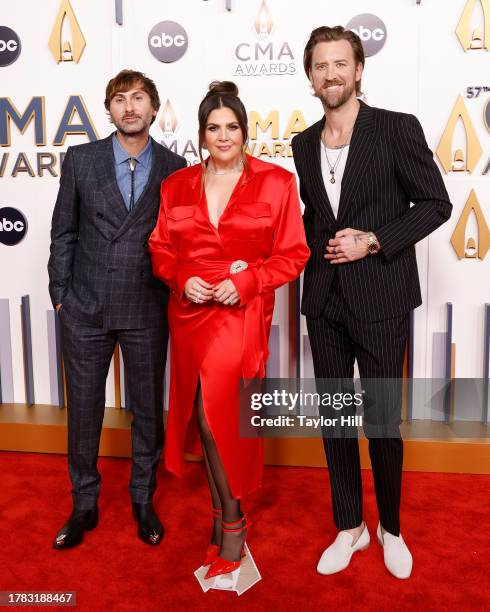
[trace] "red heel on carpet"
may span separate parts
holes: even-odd
[[[206,574],[204,579],[209,579],[219,575],[230,573],[234,571],[240,567],[241,561],[231,561],[223,558],[217,555],[215,560],[211,565]],[[238,534],[244,531],[248,532],[252,524],[247,518],[245,513],[242,518],[232,523],[222,522],[223,528],[223,533],[233,533]],[[241,558],[245,557],[245,549],[243,544],[241,554]]]

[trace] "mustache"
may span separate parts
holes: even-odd
[[[142,117],[136,114],[132,113],[133,114],[125,114],[122,118],[122,120],[138,118],[140,118]]]
[[[325,89],[331,86],[339,85],[343,85],[344,84],[342,81],[336,80],[326,80],[321,88]]]

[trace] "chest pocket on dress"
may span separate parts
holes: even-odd
[[[179,244],[181,240],[192,235],[194,232],[194,228],[193,217],[195,213],[196,207],[195,205],[185,205],[183,206],[174,206],[167,209],[166,213],[168,230],[171,238],[174,242],[175,247]]]
[[[236,209],[238,223],[240,224],[239,231],[245,240],[262,240],[267,229],[272,230],[272,213],[271,204],[264,202],[249,202],[251,203],[242,202]]]
[[[193,205],[188,205],[184,206],[175,206],[168,209],[166,213],[167,218],[177,221],[190,218],[194,215],[196,207]]]

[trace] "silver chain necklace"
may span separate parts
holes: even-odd
[[[335,176],[335,172],[336,170],[343,153],[344,149],[347,145],[348,144],[344,144],[341,148],[341,150],[333,166],[332,164],[331,164],[328,158],[326,147],[327,146],[323,145],[324,149],[325,156],[329,169],[330,174],[331,176],[330,181],[333,185],[334,184],[336,183]]]
[[[336,160],[333,165],[330,162],[327,152],[327,147],[326,147],[323,135],[322,134],[321,140],[323,147],[326,161],[329,168],[329,172],[331,176],[329,181],[333,184],[337,183],[336,182],[335,177],[335,172],[337,168],[344,151],[345,147],[349,145],[350,141],[349,140],[340,147],[340,152]],[[349,133],[353,131],[351,130]]]
[[[235,167],[228,170],[222,171],[218,171],[213,168],[209,162],[208,161],[207,170],[210,171],[212,174],[217,175],[223,175],[228,174],[239,171],[242,171],[243,167],[243,161],[240,161],[239,165]]]

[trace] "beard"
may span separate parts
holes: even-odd
[[[126,120],[133,117],[124,117],[122,119],[114,120],[113,121],[118,131],[127,136],[136,136],[145,132],[149,126],[141,116],[134,116],[134,117],[137,120],[131,123],[126,123]]]
[[[329,109],[337,109],[343,105],[351,98],[353,93],[355,90],[355,83],[354,83],[327,82],[317,91],[315,91],[315,95],[319,98],[325,107]],[[328,90],[328,86],[335,85],[335,84],[344,85],[343,90],[334,94],[334,93]]]

